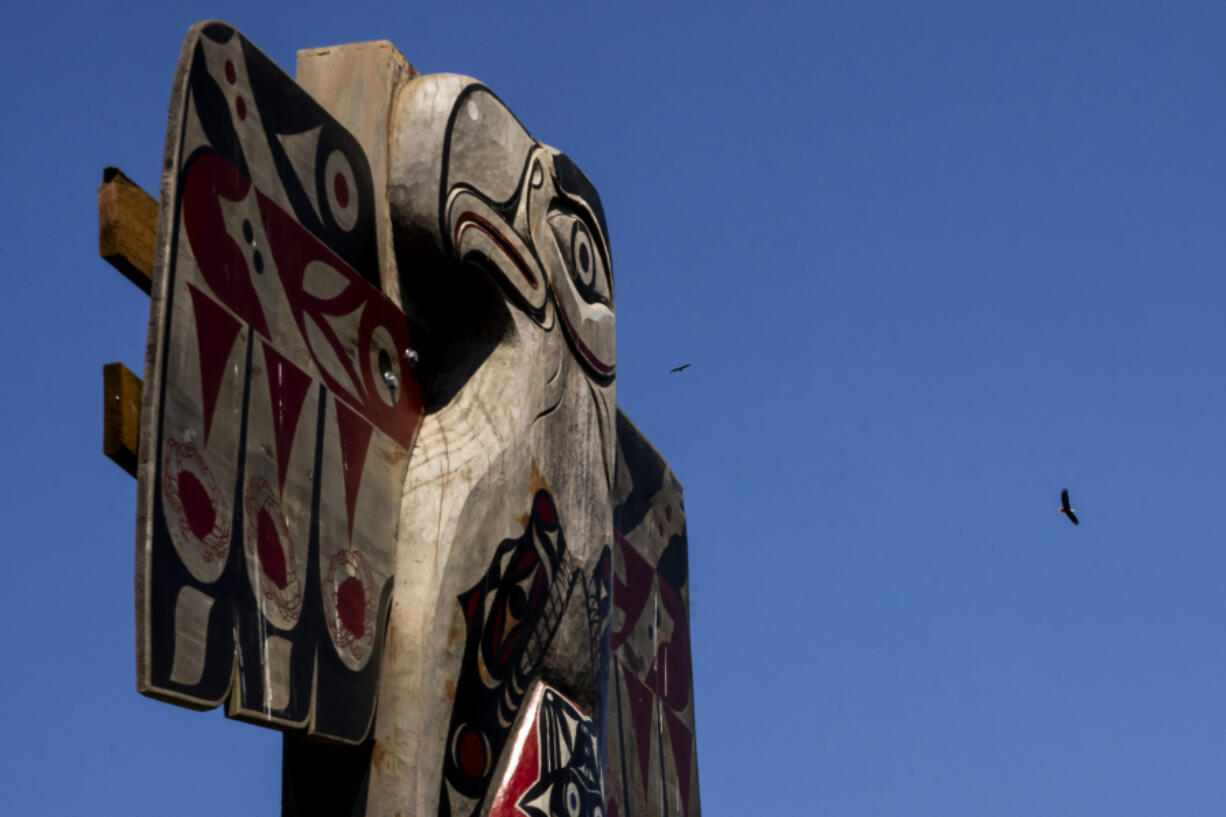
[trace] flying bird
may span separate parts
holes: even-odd
[[[1074,525],[1078,525],[1079,521],[1074,510],[1070,505],[1069,494],[1067,488],[1061,491],[1061,500],[1062,506],[1059,511],[1067,516]]]
[[[680,366],[675,367],[670,370],[670,373],[680,372],[691,366],[693,364],[687,363]]]

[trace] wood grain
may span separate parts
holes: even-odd
[[[296,81],[356,137],[363,147],[370,162],[374,186],[375,220],[382,292],[403,309],[387,201],[388,130],[392,103],[403,84],[419,74],[391,42],[381,40],[302,50],[297,55]]]
[[[103,174],[103,183],[98,187],[99,254],[148,295],[151,291],[155,240],[157,228],[158,202],[115,167],[106,167]]]
[[[104,400],[103,453],[132,476],[136,475],[142,392],[142,381],[120,362],[103,365]]]

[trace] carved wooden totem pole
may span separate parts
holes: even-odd
[[[230,716],[285,730],[285,813],[531,817],[699,814],[688,618],[687,543],[681,487],[668,465],[616,405],[615,309],[607,224],[595,187],[565,154],[537,141],[489,89],[467,76],[418,74],[387,42],[301,52],[296,84],[233,28],[204,22],[189,32],[174,81],[158,222],[138,463],[137,634],[139,689],[150,696],[201,709],[225,703]]]

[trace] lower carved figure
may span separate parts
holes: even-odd
[[[467,639],[448,731],[439,814],[450,817],[462,801],[479,807],[522,702],[555,633],[574,584],[575,574],[567,562],[566,543],[554,500],[546,490],[539,490],[532,499],[530,515],[522,537],[501,542],[482,581],[458,598],[467,627]]]

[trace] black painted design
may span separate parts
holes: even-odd
[[[615,378],[611,321],[601,321],[598,328],[585,324],[584,316],[576,312],[580,303],[613,311],[612,265],[605,212],[595,187],[570,158],[534,139],[490,89],[475,82],[462,90],[453,103],[445,126],[438,203],[439,235],[444,252],[459,261],[483,269],[496,281],[510,302],[551,331],[556,318],[573,353],[594,383],[608,386]],[[461,239],[469,229],[483,235],[488,242],[465,242]],[[544,259],[562,258],[563,272]],[[462,146],[482,161],[452,148]]]
[[[264,615],[244,561],[244,472],[256,331],[245,325],[240,336],[246,345],[236,476],[223,487],[232,516],[225,564],[216,580],[205,581],[193,575],[175,550],[161,486],[165,462],[155,456],[151,543],[148,550],[146,608],[147,670],[142,668],[141,686],[148,694],[198,708],[210,708],[228,699],[231,714],[281,728],[306,729],[315,735],[349,743],[363,741],[373,720],[381,649],[357,672],[344,664],[331,643],[320,590],[320,523],[322,455],[326,407],[335,399],[324,386],[317,386],[317,415],[300,420],[314,430],[315,451],[307,565],[301,615],[290,629],[282,629]],[[198,122],[207,144],[179,158],[170,258],[175,259],[182,229],[184,181],[197,158],[216,153],[248,179],[251,130],[243,131],[257,113],[284,194],[299,221],[369,283],[378,288],[372,183],[369,165],[357,140],[290,78],[236,30],[222,23],[209,23],[189,32],[181,64],[188,67],[181,89],[178,150],[181,154],[189,121]],[[339,151],[349,165],[357,217],[346,231],[316,212],[277,136],[319,129],[314,185],[328,182],[319,177],[329,156]],[[185,587],[214,600],[200,637],[205,642],[202,675],[192,683],[173,680],[176,606]],[[267,702],[265,638],[274,635],[291,644],[288,700],[274,708]],[[393,580],[389,575],[374,588],[376,644],[383,644]],[[172,311],[177,271],[172,263],[167,272],[167,314]],[[170,380],[164,354],[159,406],[165,407]],[[225,62],[210,64],[206,49],[225,47]],[[265,256],[255,250],[251,261],[255,275],[264,272]],[[233,106],[226,93],[235,94],[243,75],[250,84]],[[253,246],[254,232],[250,221],[242,222],[243,241]],[[160,417],[156,450],[161,452],[167,431]],[[172,321],[167,320],[161,348],[169,348]]]
[[[539,777],[518,801],[517,806],[530,817],[553,817],[560,814],[569,817],[602,817],[605,808],[601,757],[592,721],[576,708],[551,690],[543,692],[538,719]]]
[[[520,707],[559,624],[577,576],[567,557],[565,537],[552,496],[542,489],[533,498],[529,520],[522,536],[500,542],[485,575],[479,583],[458,597],[467,625],[467,638],[448,733],[438,814],[451,817],[451,791],[474,802],[473,814],[479,808]]]

